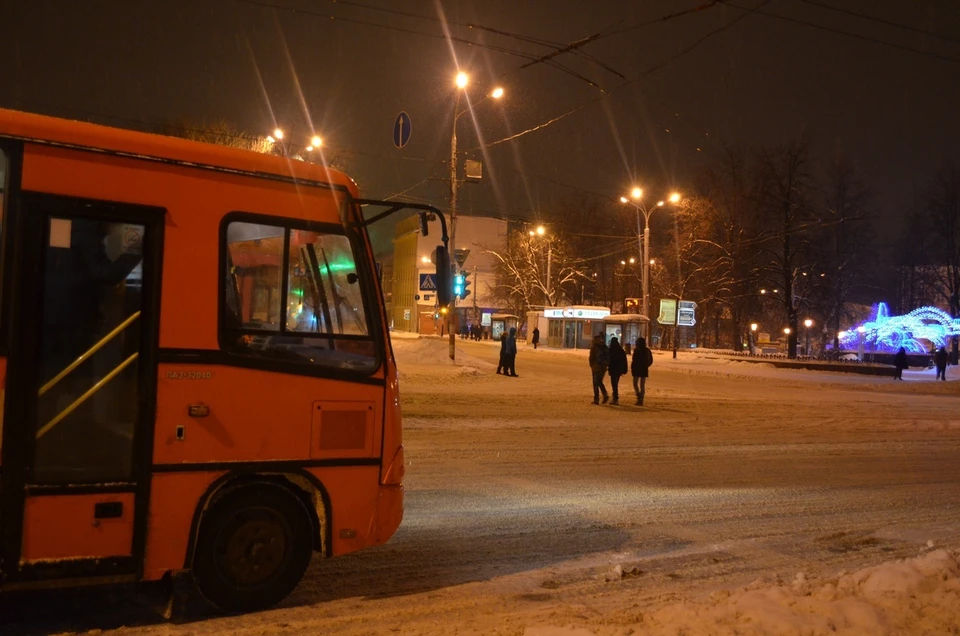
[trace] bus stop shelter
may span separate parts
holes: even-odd
[[[624,349],[629,353],[639,337],[643,335],[649,322],[649,317],[638,314],[612,314],[603,318],[605,338],[608,345],[612,337],[617,337]]]

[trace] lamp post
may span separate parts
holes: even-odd
[[[545,289],[546,304],[552,307],[553,305],[551,294],[551,275],[552,253],[552,240],[547,238],[548,251],[547,258]],[[546,234],[546,229],[543,225],[537,227],[535,231],[531,230],[529,234],[532,238],[537,236],[544,237]]]
[[[783,332],[787,339],[785,343],[788,348],[789,346],[789,336],[791,332],[791,331],[790,327],[785,327],[787,328],[784,328]]]
[[[660,200],[653,206],[648,207],[642,203],[643,190],[638,187],[633,187],[630,193],[630,199],[625,196],[620,197],[621,202],[625,204],[629,203],[634,206],[637,214],[638,249],[640,250],[643,265],[642,272],[642,315],[649,317],[649,268],[652,261],[650,257],[650,235],[649,220],[653,211],[664,206],[666,201]],[[679,194],[673,193],[668,200],[672,203],[677,203],[680,199]],[[645,336],[649,339],[650,322],[646,325],[647,332]],[[641,230],[640,219],[641,212],[644,218],[644,225]]]
[[[809,332],[810,328],[813,324],[813,320],[809,318],[804,320],[805,332],[805,355],[809,357],[810,355],[810,339]]]
[[[459,71],[455,77],[456,94],[451,137],[450,172],[451,189],[449,234],[448,249],[451,257],[455,257],[455,248],[457,209],[458,181],[457,158],[457,124],[461,116],[470,110],[469,106],[461,112],[460,108],[461,100],[469,83],[469,77],[464,71]],[[456,326],[457,321],[456,312],[456,297],[452,295],[447,316],[449,335],[449,355],[451,360],[455,360]],[[497,86],[488,96],[499,100],[504,94],[504,89]]]
[[[750,323],[750,338],[749,347],[751,355],[755,354],[756,346],[756,334],[758,327],[758,323]]]

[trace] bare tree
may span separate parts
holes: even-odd
[[[274,145],[267,136],[249,135],[228,121],[222,118],[193,124],[186,123],[182,126],[175,128],[171,127],[168,133],[195,141],[248,150],[261,153],[268,153],[272,151]]]
[[[930,188],[927,198],[927,211],[933,232],[931,245],[935,266],[935,284],[938,295],[948,306],[950,315],[956,317],[960,312],[960,172],[952,162],[945,165],[937,174]],[[953,364],[957,364],[958,350],[958,339],[954,337],[952,349]]]
[[[808,165],[808,150],[806,142],[794,142],[771,150],[761,149],[758,159],[758,205],[766,223],[763,269],[774,290],[778,290],[771,296],[778,300],[783,310],[790,330],[787,336],[788,358],[796,358],[799,309],[811,286],[809,282],[799,280],[810,268],[810,229],[812,220],[809,211],[811,180]]]
[[[494,297],[511,307],[522,316],[533,306],[553,306],[567,302],[573,297],[580,282],[586,278],[582,268],[582,261],[571,256],[564,238],[558,235],[534,236],[527,230],[517,229],[508,234],[506,246],[499,250],[484,248],[484,252],[493,256],[496,263],[495,285],[493,289]]]
[[[868,193],[855,169],[847,159],[841,156],[832,163],[827,176],[826,187],[823,194],[823,207],[817,214],[817,224],[818,267],[810,272],[811,282],[819,284],[821,318],[823,325],[832,325],[834,350],[839,350],[839,334],[843,322],[854,318],[850,306],[853,294],[863,283],[868,263],[876,259],[870,259],[872,235],[868,205]]]
[[[719,167],[706,173],[703,179],[702,196],[698,205],[704,224],[696,240],[701,243],[696,259],[696,268],[700,274],[699,290],[705,309],[709,308],[715,322],[716,342],[720,342],[720,320],[729,315],[730,327],[729,339],[735,349],[740,350],[749,332],[749,322],[758,318],[759,311],[758,292],[760,274],[757,259],[760,226],[756,199],[752,195],[747,154],[739,148],[727,148]]]

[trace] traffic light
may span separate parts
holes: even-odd
[[[465,288],[465,275],[461,272],[457,272],[453,279],[453,295],[459,299],[463,297],[464,292]]]
[[[469,296],[471,292],[469,288],[470,284],[470,280],[466,273],[462,273],[463,279],[463,289],[462,294],[459,298],[464,299]]]

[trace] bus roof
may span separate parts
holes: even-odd
[[[256,175],[327,183],[348,188],[354,197],[360,193],[354,181],[340,171],[313,163],[289,159],[279,156],[156,134],[147,133],[0,108],[0,136],[113,152],[146,158],[246,173]]]

